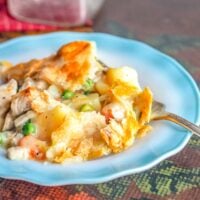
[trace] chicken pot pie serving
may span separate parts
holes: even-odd
[[[46,58],[38,60],[34,59],[28,62],[18,64],[14,66],[7,62],[0,62],[0,75],[2,82],[0,86],[0,145],[6,148],[8,158],[15,160],[24,160],[28,159],[42,161],[46,161],[58,163],[65,163],[71,161],[81,161],[90,160],[110,154],[120,152],[131,146],[136,138],[143,136],[152,129],[148,124],[150,119],[153,98],[149,88],[142,89],[139,85],[136,70],[125,66],[117,68],[107,68],[98,61],[96,57],[96,47],[93,42],[83,41],[75,41],[61,47],[56,54]]]

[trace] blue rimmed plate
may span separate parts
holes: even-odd
[[[173,59],[167,56],[147,45],[137,41],[125,39],[101,33],[74,33],[59,32],[42,35],[23,37],[11,40],[0,45],[0,60],[8,60],[15,64],[19,62],[26,61],[33,58],[41,58],[56,52],[59,47],[64,44],[74,40],[88,40],[96,42],[98,50],[98,57],[110,66],[120,66],[125,65],[133,67],[138,71],[140,82],[142,86],[148,86],[152,89],[155,99],[166,104],[167,110],[176,113],[197,124],[200,122],[200,93],[194,81],[184,68]],[[175,154],[181,150],[186,144],[190,138],[191,134],[181,128],[163,121],[153,123],[153,131],[145,137],[135,142],[133,146],[124,152],[95,160],[77,164],[58,165],[56,164],[44,164],[32,161],[11,161],[6,158],[4,149],[0,149],[0,177],[25,180],[31,182],[43,185],[85,184],[89,184],[103,182],[126,175],[144,171],[150,168],[166,158]]]

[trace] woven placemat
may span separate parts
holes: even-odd
[[[148,171],[141,173],[120,178],[103,184],[87,185],[78,185],[54,187],[41,186],[23,181],[9,180],[0,178],[0,200],[68,200],[142,200],[166,200],[200,200],[200,157],[199,153],[200,145],[200,141],[197,137],[193,136],[185,148],[178,154],[162,162]],[[165,37],[161,37],[154,40],[146,41],[165,52],[169,50],[169,45],[165,44]],[[30,34],[38,34],[38,32],[23,32],[19,33],[14,32],[10,33],[0,33],[0,41],[4,41],[14,37]],[[200,69],[193,66],[188,65],[188,63],[184,63],[195,78],[200,86]],[[91,31],[91,28],[78,28],[73,31]],[[175,52],[170,49],[169,53],[173,54]],[[185,46],[181,46],[182,50]],[[191,41],[192,44],[195,41]],[[185,62],[182,59],[181,62]],[[168,49],[164,48],[168,47]]]

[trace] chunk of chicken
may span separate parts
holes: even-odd
[[[35,81],[35,84],[36,88],[40,89],[41,90],[46,90],[49,86],[49,84],[43,80],[39,80]]]
[[[2,107],[0,110],[0,129],[1,131],[4,124],[6,113],[9,108],[7,107]]]
[[[0,86],[0,108],[7,107],[9,107],[9,104],[13,95],[15,95],[17,91],[17,86],[18,88],[17,82],[13,79],[11,80],[7,83]]]
[[[19,91],[21,91],[27,89],[29,87],[36,87],[38,89],[44,90],[48,88],[48,85],[45,81],[41,80],[34,81],[32,78],[29,77],[25,79],[23,85],[21,86]]]
[[[116,102],[108,104],[107,105],[103,107],[102,112],[102,113],[106,118],[108,122],[111,118],[113,118],[117,121],[121,121],[124,117],[125,119],[125,110],[121,104]]]
[[[28,88],[16,94],[13,98],[11,104],[11,108],[12,114],[15,118],[16,117],[27,111],[31,109],[31,102],[29,96],[30,98],[30,94],[29,89],[31,88]]]
[[[119,152],[124,148],[123,139],[125,135],[124,131],[121,125],[114,120],[112,119],[111,118],[110,122],[105,128],[101,129],[100,133],[102,137],[105,141],[107,145],[111,148],[114,153]]]
[[[34,87],[35,85],[35,83],[32,78],[29,77],[25,79],[23,84],[20,88],[19,91],[22,91],[30,87]]]
[[[28,160],[30,156],[29,157],[30,152],[29,152],[30,150],[28,148],[24,147],[10,147],[7,152],[7,155],[9,159],[14,160]]]
[[[0,130],[1,130],[4,123],[4,120],[6,113],[8,110],[10,106],[10,101],[11,103],[12,96],[16,94],[18,85],[17,86],[17,82],[13,79],[11,80],[7,83],[0,86]]]
[[[46,91],[41,91],[34,88],[31,88],[30,90],[31,106],[32,110],[36,112],[37,113],[42,113],[52,109],[57,106],[61,104],[62,103],[56,100]]]
[[[11,108],[13,116],[18,116],[25,112],[29,110],[32,110],[36,112],[37,113],[42,113],[55,107],[61,103],[59,102],[54,99],[45,91],[41,91],[33,87],[30,87],[20,92],[16,95],[14,96],[11,104]]]
[[[11,130],[14,126],[14,118],[10,110],[6,115],[4,123],[2,130],[3,131]]]
[[[15,119],[14,122],[15,127],[17,127],[21,126],[27,122],[28,120],[33,119],[36,115],[37,114],[33,111],[29,111],[24,114]]]

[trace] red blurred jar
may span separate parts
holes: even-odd
[[[65,27],[66,26],[76,26],[85,24],[89,20],[93,19],[96,14],[102,5],[105,0],[8,0],[8,9],[11,15],[16,18],[20,20],[30,22],[32,23],[43,24],[61,26]]]

